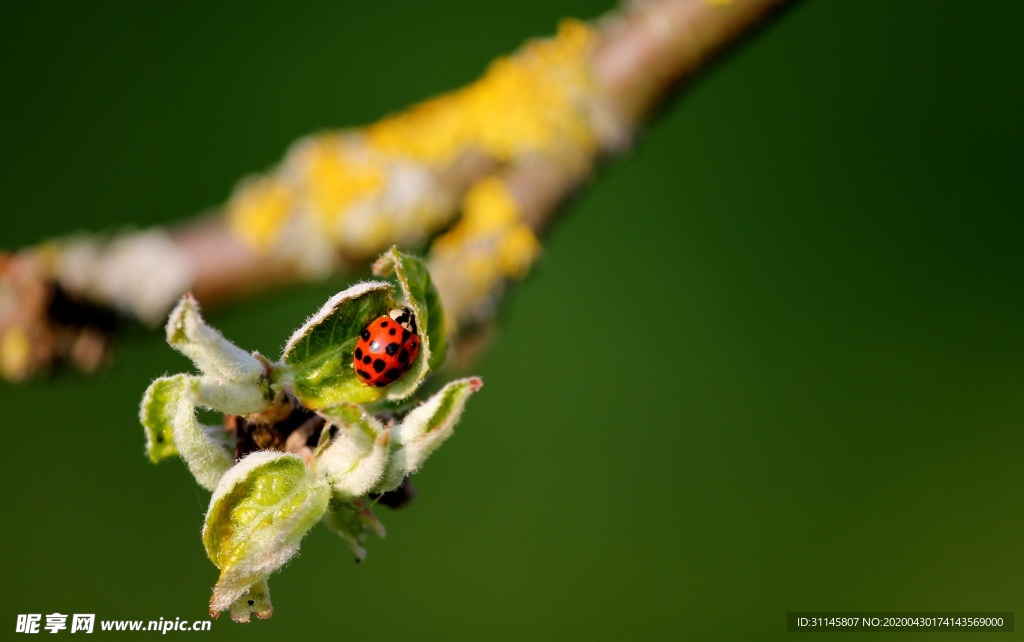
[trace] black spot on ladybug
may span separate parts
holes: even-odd
[[[370,373],[367,372],[361,369],[357,369],[356,372],[359,377],[363,379],[370,379],[371,377]]]
[[[383,320],[380,325],[382,326],[380,327],[386,327],[388,326],[388,322],[387,320]]]
[[[400,347],[398,343],[389,343],[385,349],[386,354],[390,356],[394,356],[398,351]]]
[[[388,383],[388,382],[381,380],[376,382],[374,385],[376,387],[383,387],[389,384]]]
[[[403,364],[409,362],[409,355],[408,351],[404,348],[402,348],[398,356],[399,359]]]
[[[364,340],[368,340],[370,337],[370,333],[368,329],[364,329],[360,334],[360,337]]]
[[[370,342],[369,348],[371,352],[379,352],[380,348],[380,346],[379,342],[375,341],[371,343]]]
[[[368,365],[372,362],[371,356],[367,355],[363,357],[362,362],[367,365]]]
[[[410,347],[414,350],[417,346],[418,345],[416,341],[412,341],[414,342],[411,342]]]
[[[396,328],[393,328],[393,327],[389,329],[389,335],[391,336],[395,336],[397,332]]]
[[[363,358],[363,354],[361,348],[357,347],[355,351],[355,357],[357,360],[361,360]]]
[[[385,376],[390,380],[394,380],[402,375],[402,371],[397,368],[390,368],[387,372]]]
[[[376,359],[373,363],[373,368],[377,373],[381,373],[385,369],[386,365],[384,361],[380,359]]]
[[[403,343],[409,339],[410,333],[408,330],[403,329],[402,340]]]

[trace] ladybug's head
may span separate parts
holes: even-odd
[[[393,309],[389,312],[389,316],[402,327],[414,334],[418,334],[417,326],[415,316],[411,309],[407,307]]]

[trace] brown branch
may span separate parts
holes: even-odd
[[[504,159],[471,148],[431,168],[431,176],[452,215],[457,214],[460,196],[485,176],[501,177],[524,222],[537,232],[551,222],[563,200],[592,172],[596,160],[626,148],[637,127],[655,111],[671,90],[698,71],[740,37],[748,34],[788,0],[648,0],[634,3],[600,21],[586,65],[594,83],[585,100],[595,141],[589,146],[568,144],[559,153],[523,155]],[[140,285],[131,273],[115,280],[117,288],[97,289],[88,280],[89,269],[58,268],[52,244],[0,257],[0,376],[15,380],[67,360],[86,370],[96,367],[108,350],[110,327],[96,328],[85,315],[77,319],[74,310],[88,311],[103,305],[152,324],[160,320],[164,304],[188,288],[208,304],[311,278],[313,274],[289,254],[262,252],[240,237],[222,212],[164,233],[154,233],[142,242],[91,246],[79,263],[93,267],[121,256],[153,256],[152,263],[165,266],[166,274]],[[458,298],[453,281],[463,277],[458,271],[437,277],[446,305],[452,300],[456,323],[471,321],[480,302]],[[337,270],[372,257],[339,247],[331,269]],[[149,294],[156,289],[155,302],[124,302]],[[53,316],[56,299],[63,301],[63,318]],[[141,266],[128,264],[123,271],[139,270]]]
[[[754,0],[716,3],[705,0],[666,0],[658,2],[642,2],[623,14],[610,19],[592,58],[593,70],[599,85],[605,108],[620,123],[601,143],[604,154],[614,154],[628,144],[628,138],[662,103],[666,96],[695,74],[706,69],[708,63],[725,52],[741,36],[748,36],[783,6],[793,4],[793,0]],[[525,219],[536,230],[541,230],[558,211],[558,204],[574,191],[587,172],[580,172],[541,159],[515,167],[506,177],[511,190],[524,212]]]

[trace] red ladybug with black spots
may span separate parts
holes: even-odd
[[[361,332],[353,354],[353,366],[358,377],[365,384],[378,387],[382,387],[393,383],[408,371],[418,354],[421,340],[418,334],[415,316],[409,307],[391,310],[388,315],[380,316],[369,323]]]

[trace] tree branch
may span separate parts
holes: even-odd
[[[392,244],[414,249],[432,241],[427,259],[443,299],[452,331],[487,320],[507,282],[524,277],[540,248],[535,236],[553,219],[563,201],[603,158],[625,149],[637,129],[674,88],[767,18],[787,0],[649,0],[631,3],[592,26],[566,21],[553,39],[531,42],[513,56],[497,60],[479,81],[463,89],[426,102],[362,129],[316,135],[297,142],[279,166],[242,184],[222,210],[177,228],[105,237],[71,237],[0,256],[0,375],[15,381],[67,361],[89,371],[104,361],[116,323],[96,324],[96,309],[105,309],[150,325],[159,324],[174,301],[190,289],[205,305],[341,271],[366,262]]]

